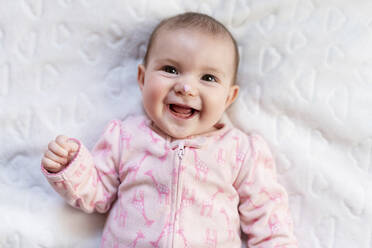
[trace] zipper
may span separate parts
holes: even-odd
[[[181,163],[183,156],[185,152],[185,147],[183,142],[181,142],[178,146],[177,153],[180,163]]]
[[[182,141],[178,144],[177,151],[178,160],[177,177],[177,182],[176,186],[175,199],[173,217],[172,215],[173,222],[172,226],[173,226],[172,230],[173,234],[172,241],[172,245],[171,247],[173,248],[175,244],[176,224],[176,217],[178,204],[179,198],[180,181],[181,175],[181,165],[183,157],[185,153],[185,149],[184,142]]]

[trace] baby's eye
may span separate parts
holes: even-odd
[[[164,71],[171,74],[178,74],[177,70],[176,68],[172,66],[166,65],[167,66],[163,66],[162,69]]]
[[[207,75],[203,75],[201,79],[205,81],[212,82],[217,82],[217,81],[216,77],[210,74],[205,74]]]

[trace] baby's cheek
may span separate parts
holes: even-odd
[[[147,111],[156,112],[161,111],[163,107],[163,103],[166,96],[166,92],[164,91],[164,87],[161,87],[161,83],[155,82],[154,81],[146,87],[143,93],[143,102],[145,107]]]
[[[214,116],[221,116],[225,109],[224,107],[225,99],[224,95],[218,94],[211,94],[207,99],[207,101],[205,105],[208,110],[209,113]]]
[[[147,84],[143,92],[143,98],[144,102],[150,102],[155,101],[158,95],[159,95],[159,91],[153,84],[149,84],[148,86]]]
[[[150,96],[151,94],[152,100],[154,100],[164,98],[167,93],[169,87],[166,81],[160,79],[156,77],[151,80],[151,81],[148,85],[148,92]]]

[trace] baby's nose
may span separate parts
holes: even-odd
[[[186,83],[180,82],[176,84],[174,88],[176,93],[181,94],[187,96],[195,96],[197,93],[197,89],[193,85]]]

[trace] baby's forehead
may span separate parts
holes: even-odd
[[[235,56],[234,47],[234,43],[228,35],[221,33],[217,33],[205,32],[201,29],[193,28],[173,28],[171,29],[164,29],[160,30],[154,38],[151,48],[153,52],[164,49],[162,52],[166,52],[173,48],[180,49],[184,50],[192,47],[194,51],[210,53],[217,54],[224,54],[225,58],[231,57],[233,60]],[[195,51],[193,47],[197,47]]]
[[[187,27],[187,28],[184,27],[180,28],[163,28],[157,32],[152,41],[151,49],[155,50],[158,46],[155,44],[160,44],[167,41],[173,35],[182,35],[187,41],[192,40],[196,40],[206,42],[208,43],[208,46],[215,47],[219,47],[220,49],[216,49],[212,52],[218,53],[219,52],[231,51],[230,55],[234,58],[236,56],[235,51],[235,46],[233,41],[228,34],[220,32],[218,33],[214,33],[204,30],[200,28]],[[182,42],[185,41],[181,39],[180,44],[182,47]],[[226,47],[221,50],[221,46]],[[206,39],[200,38],[202,37],[207,37]]]
[[[220,31],[218,32],[213,32],[207,29],[205,29],[201,27],[174,27],[170,26],[170,27],[166,26],[161,27],[156,33],[153,41],[157,40],[155,39],[161,37],[166,34],[180,32],[188,32],[191,36],[205,35],[213,37],[215,39],[226,39],[231,41],[231,44],[233,44],[233,41],[227,32]]]

